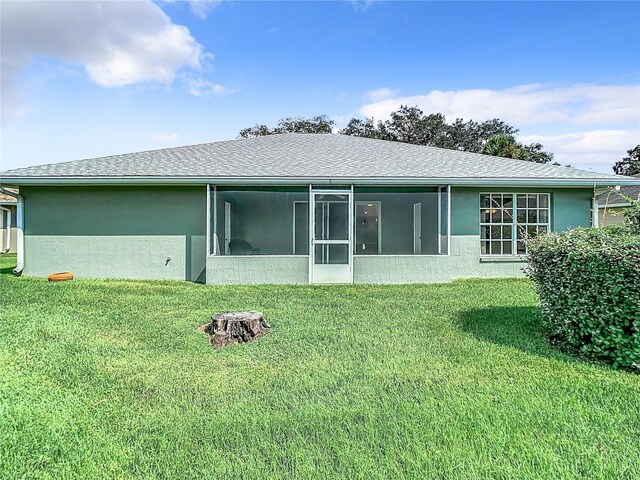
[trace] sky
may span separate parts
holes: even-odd
[[[427,113],[443,112],[450,121],[458,117],[480,121],[497,117],[520,129],[520,142],[540,142],[563,164],[610,173],[613,164],[640,142],[640,2],[406,2],[336,1],[328,2],[144,1],[70,2],[3,1],[0,5],[1,65],[1,169],[237,138],[240,129],[258,124],[274,125],[282,117],[327,114],[341,128],[353,117],[384,119],[401,105],[417,106]]]

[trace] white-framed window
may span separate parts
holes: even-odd
[[[481,255],[522,255],[526,253],[526,239],[532,238],[541,233],[547,233],[550,229],[550,195],[546,193],[480,193],[480,239]]]

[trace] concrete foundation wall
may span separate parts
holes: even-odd
[[[526,264],[519,259],[515,258],[481,261],[479,235],[456,235],[451,238],[451,255],[421,256],[355,256],[354,261],[354,283],[426,283],[447,282],[455,279],[475,277],[518,277],[524,275],[522,269]]]
[[[304,284],[309,282],[309,256],[209,256],[206,260],[206,284]]]

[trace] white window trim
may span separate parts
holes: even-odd
[[[548,212],[546,223],[540,222],[531,223],[527,222],[522,224],[525,228],[532,226],[538,227],[542,226],[547,228],[547,232],[552,231],[552,197],[550,192],[538,192],[486,191],[479,193],[478,198],[479,212],[480,241],[479,246],[480,252],[480,256],[486,258],[497,258],[524,257],[526,254],[521,254],[517,253],[518,233],[517,229],[518,225],[517,218],[517,195],[538,195],[538,200],[536,210],[539,214],[539,198],[542,194],[547,196],[547,205],[546,209]],[[483,208],[481,202],[482,195],[513,195],[512,218],[512,223],[489,223],[481,221],[482,212]],[[512,229],[511,239],[501,239],[500,242],[511,240],[512,253],[506,254],[482,253],[482,242],[487,241],[491,242],[492,240],[482,239],[482,226],[508,226],[510,225]],[[524,209],[529,211],[529,206]]]

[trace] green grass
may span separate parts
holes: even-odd
[[[176,282],[78,280],[60,283],[8,275],[11,257],[4,257],[0,283],[0,478],[361,478],[365,479],[412,478],[545,478],[640,478],[640,377],[570,358],[549,347],[540,333],[535,291],[526,280],[471,280],[438,285],[390,286],[242,286],[218,287]],[[257,342],[215,351],[197,329],[213,312],[260,309],[272,324],[272,331]]]

